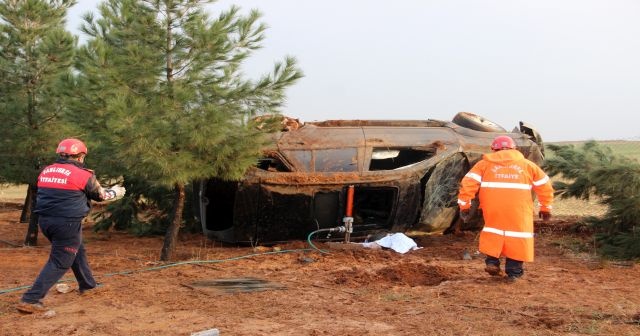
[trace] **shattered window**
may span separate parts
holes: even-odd
[[[350,172],[357,171],[357,148],[339,148],[341,149],[314,150],[315,158],[315,172]]]
[[[277,155],[273,154],[266,157],[260,158],[258,161],[257,167],[263,170],[275,172],[289,172],[291,171],[282,161]]]
[[[374,148],[373,150],[369,168],[370,171],[391,170],[402,168],[425,160],[431,157],[435,154],[435,149],[423,149],[401,148]]]
[[[308,172],[311,171],[311,160],[312,158],[311,151],[307,150],[293,150],[289,151],[285,151],[285,154],[289,160],[295,167],[297,169]]]

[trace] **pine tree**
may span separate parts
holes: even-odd
[[[640,165],[637,161],[614,154],[610,148],[593,141],[589,141],[580,148],[568,146],[547,145],[554,152],[554,156],[546,161],[545,168],[550,176],[560,175],[564,179],[554,183],[554,188],[561,197],[572,197],[582,199],[588,199],[593,196],[601,197],[603,204],[607,205],[607,212],[600,218],[591,217],[586,219],[586,223],[590,225],[596,230],[597,238],[603,254],[619,258],[640,258]]]
[[[5,183],[29,184],[28,194],[24,209],[26,214],[31,207],[33,196],[36,190],[36,178],[41,168],[54,157],[54,149],[61,136],[64,93],[61,89],[61,81],[69,74],[73,60],[77,40],[64,28],[66,11],[75,4],[76,0],[7,0],[0,3],[0,118],[3,122],[3,129],[0,147],[0,175]],[[26,244],[35,246],[37,239],[36,217],[32,216]]]
[[[205,13],[203,5],[214,1],[176,0],[124,1],[108,0],[99,6],[101,18],[86,15],[83,30],[90,38],[80,52],[77,83],[77,120],[82,120],[82,125],[93,133],[92,140],[100,153],[108,154],[108,160],[101,165],[115,173],[127,174],[154,184],[171,188],[175,197],[161,256],[162,260],[171,260],[184,209],[186,185],[194,180],[211,177],[239,179],[247,168],[255,163],[265,139],[264,131],[256,128],[252,118],[258,115],[277,113],[284,102],[284,91],[302,76],[293,58],[286,58],[283,63],[276,63],[272,73],[254,81],[243,78],[240,65],[260,46],[266,27],[258,22],[260,15],[256,10],[243,17],[236,6],[212,19]]]

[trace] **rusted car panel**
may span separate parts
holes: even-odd
[[[211,238],[231,242],[269,243],[306,238],[313,231],[342,225],[345,215],[347,188],[352,184],[355,188],[353,207],[353,238],[381,230],[399,232],[414,230],[434,232],[448,229],[457,219],[457,192],[460,179],[483,154],[490,151],[490,145],[495,136],[502,134],[511,136],[525,156],[538,163],[542,160],[542,146],[537,132],[528,124],[513,132],[497,132],[474,130],[448,121],[430,120],[421,121],[377,120],[339,120],[308,123],[297,129],[277,134],[272,145],[265,149],[265,157],[254,167],[249,170],[241,181],[236,182],[213,179],[198,182],[195,186],[198,195],[199,215],[205,233]]]

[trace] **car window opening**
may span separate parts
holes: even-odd
[[[322,149],[313,151],[315,158],[315,172],[352,172],[357,171],[357,148],[339,148],[337,149]]]
[[[257,168],[262,170],[274,172],[288,172],[292,171],[282,162],[282,160],[274,155],[269,156],[258,159]]]
[[[313,204],[314,214],[314,221],[317,226],[317,229],[325,228],[329,228],[341,225],[340,208],[340,201],[339,203],[340,193],[337,191],[328,192],[324,191],[315,192]]]
[[[425,160],[433,156],[435,153],[435,149],[422,149],[402,148],[398,149],[380,148],[374,148],[372,154],[369,169],[370,171],[391,170],[402,168]]]
[[[204,207],[204,221],[206,224],[206,229],[214,231],[219,231],[228,229],[232,227],[234,222],[234,209],[236,198],[236,194],[238,187],[238,183],[234,181],[226,181],[221,179],[213,178],[207,180],[203,190],[202,197],[206,200],[203,205]]]
[[[392,218],[397,192],[395,188],[379,187],[361,187],[357,186],[355,189],[353,211],[353,227],[354,233],[357,237],[359,232],[365,232],[371,230],[390,230],[392,223]],[[326,228],[338,226],[343,224],[343,217],[345,212],[346,192],[346,187],[343,191],[342,200],[339,192],[331,191],[320,191],[314,194],[314,221],[318,228]]]
[[[396,188],[382,188],[356,187],[354,197],[353,213],[354,221],[354,232],[375,229],[390,229],[392,214],[396,198]]]

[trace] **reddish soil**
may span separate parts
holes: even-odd
[[[512,285],[499,278],[492,278],[483,272],[483,259],[476,254],[476,234],[413,237],[422,249],[402,255],[390,250],[352,249],[331,249],[327,255],[309,248],[306,242],[295,242],[274,247],[250,247],[224,246],[198,235],[181,235],[175,265],[157,262],[163,238],[138,238],[125,233],[113,232],[97,234],[86,223],[84,237],[91,265],[104,290],[89,296],[79,296],[76,290],[64,295],[51,290],[43,302],[56,313],[26,315],[16,312],[15,306],[24,290],[19,288],[30,285],[48,257],[49,243],[41,235],[38,247],[20,247],[26,232],[26,224],[19,223],[19,204],[0,202],[0,335],[189,335],[195,332],[216,328],[225,335],[640,335],[640,268],[637,264],[600,261],[586,254],[577,254],[561,246],[585,241],[562,230],[571,222],[563,219],[548,225],[539,224],[535,262],[526,264],[526,276]],[[472,260],[462,259],[464,249],[471,251]],[[243,284],[227,280],[250,277]],[[215,287],[216,281],[226,280],[221,286]],[[327,248],[326,244],[316,243],[319,248]],[[65,279],[74,279],[70,271]]]

